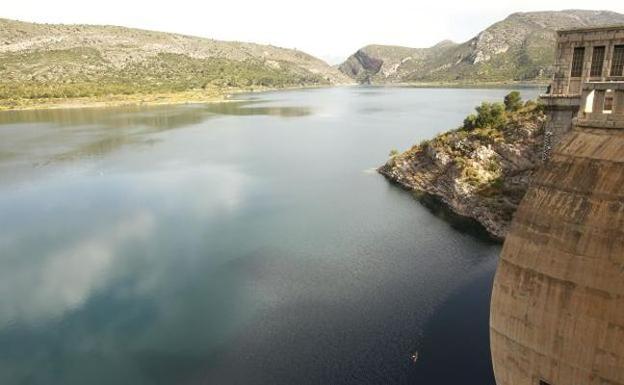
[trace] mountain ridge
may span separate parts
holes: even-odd
[[[187,92],[210,97],[232,91],[294,87],[321,86],[349,83],[353,81],[320,59],[301,51],[273,46],[246,42],[224,41],[186,35],[107,25],[63,24],[40,24],[0,18],[0,104],[9,106],[40,99],[60,99],[117,95],[152,94],[166,94]]]
[[[344,74],[361,83],[398,83],[443,82],[460,83],[483,82],[546,81],[553,75],[554,50],[557,30],[581,27],[602,26],[624,24],[624,15],[610,11],[565,10],[561,11],[515,12],[504,19],[491,25],[467,41],[459,44],[446,39],[429,48],[416,48],[396,46],[368,45],[358,50],[338,67]]]

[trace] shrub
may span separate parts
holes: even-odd
[[[502,189],[504,185],[504,181],[502,177],[500,177],[493,179],[490,183],[490,187],[494,189],[498,190]]]
[[[523,107],[523,103],[519,92],[517,91],[513,91],[506,95],[504,99],[505,110],[509,112],[515,112],[519,110]]]
[[[478,117],[474,114],[469,114],[464,120],[463,124],[463,128],[467,130],[471,130],[475,128],[476,128],[477,122]]]
[[[494,160],[490,160],[486,165],[486,169],[490,172],[495,173],[497,173],[501,171],[501,167],[498,162]]]
[[[505,106],[500,103],[493,103],[483,102],[480,106],[476,107],[477,114],[471,114],[465,119],[463,128],[466,130],[472,130],[476,128],[484,128],[499,129],[503,127],[507,121],[507,117],[505,111]]]
[[[396,149],[392,149],[389,154],[390,157],[394,157],[400,154],[400,152]]]
[[[458,167],[463,168],[466,164],[466,159],[461,156],[457,155],[453,158],[453,160],[454,164]]]
[[[482,182],[478,171],[471,166],[467,164],[465,164],[463,169],[462,172],[464,178],[467,183],[472,186],[475,187],[481,184]]]
[[[525,102],[523,110],[525,112],[532,112],[543,113],[545,110],[545,105],[541,102],[539,101],[529,100]]]
[[[477,128],[472,131],[473,137],[477,138],[482,142],[486,144],[492,144],[503,139],[503,135],[501,130],[493,128]]]

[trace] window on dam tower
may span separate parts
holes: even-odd
[[[603,113],[609,114],[613,112],[614,102],[614,97],[615,95],[613,90],[606,90],[605,95]]]
[[[578,47],[574,49],[572,62],[571,77],[582,77],[583,69],[583,64],[585,49],[584,47]]]
[[[551,384],[543,380],[539,380],[539,385],[551,385]]]
[[[612,64],[611,71],[611,76],[624,76],[624,45],[618,45],[614,47]]]
[[[598,46],[593,49],[591,68],[590,73],[590,77],[600,77],[602,76],[605,54],[605,46]]]

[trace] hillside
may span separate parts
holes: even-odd
[[[412,48],[391,46],[371,45],[360,49],[338,67],[341,71],[360,83],[438,82],[461,82],[468,83],[491,82],[529,81],[550,79],[553,74],[554,53],[557,30],[581,27],[624,24],[624,14],[607,11],[566,10],[565,11],[514,13],[502,21],[492,25],[473,38],[461,44],[445,41],[429,48]]]
[[[194,91],[198,94],[212,95],[231,90],[326,85],[344,83],[351,80],[321,60],[300,51],[250,43],[217,41],[209,39],[112,26],[60,25],[39,24],[0,19],[0,106],[14,105],[38,99],[96,97],[111,95],[164,94]]]
[[[379,168],[379,172],[395,183],[415,192],[427,203],[441,204],[459,216],[476,220],[495,238],[503,239],[508,231],[512,217],[527,189],[529,179],[541,161],[541,151],[543,147],[543,124],[545,116],[540,105],[532,101],[521,103],[518,93],[511,93],[504,103],[484,103],[477,108],[477,114],[467,117],[462,127],[442,134],[429,141],[422,142],[401,154],[393,154],[386,164]]]

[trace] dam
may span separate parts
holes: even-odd
[[[549,118],[545,125],[544,164],[536,173],[515,217],[503,247],[493,286],[490,314],[490,344],[497,385],[624,385],[624,26],[611,27],[567,30],[558,32],[555,75],[547,94],[541,97]]]

